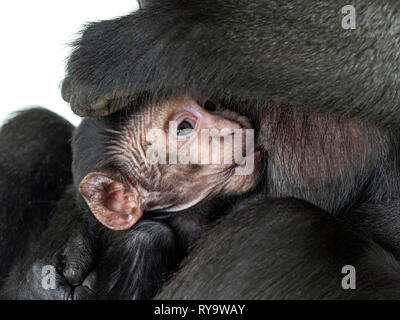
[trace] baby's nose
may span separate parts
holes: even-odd
[[[251,129],[252,127],[252,125],[250,121],[247,117],[236,112],[232,110],[226,109],[221,109],[216,111],[217,114],[236,123],[240,125],[239,129],[240,128],[247,129]]]
[[[212,127],[217,129],[221,131],[222,129],[224,134],[224,135],[231,134],[233,134],[235,129],[240,129],[242,128],[242,124],[240,122],[231,120],[227,118],[218,115],[217,117],[216,115],[212,124]]]

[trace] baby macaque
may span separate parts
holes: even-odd
[[[201,103],[185,96],[156,103],[138,103],[107,117],[84,119],[75,132],[71,142],[73,156],[72,167],[73,185],[67,188],[43,233],[28,248],[34,248],[31,255],[13,266],[0,297],[10,299],[64,298],[131,299],[148,299],[154,297],[164,282],[196,242],[206,227],[218,217],[231,209],[237,195],[250,191],[258,183],[261,166],[261,153],[254,145],[253,132],[249,119],[232,111],[223,109],[211,102]],[[42,285],[42,269],[48,265],[56,266],[57,280],[55,288],[50,289]],[[39,129],[34,130],[41,133],[43,120],[41,116]],[[45,113],[47,119],[56,117]],[[47,131],[53,133],[53,126]],[[36,111],[40,116],[44,111]],[[34,148],[41,143],[33,143]]]
[[[149,299],[156,294],[165,280],[196,242],[206,226],[219,215],[230,209],[233,197],[247,192],[256,186],[261,175],[261,151],[255,148],[253,131],[249,119],[230,110],[224,110],[210,101],[202,105],[186,95],[157,104],[140,104],[105,118],[95,118],[85,119],[77,130],[72,144],[74,158],[72,167],[74,183],[84,201],[78,196],[84,215],[89,211],[107,228],[100,231],[100,237],[93,240],[100,252],[96,259],[96,274],[90,286],[98,298]],[[222,201],[228,197],[229,201]]]
[[[208,111],[189,97],[185,96],[156,105],[148,105],[129,115],[123,125],[104,131],[110,136],[105,146],[103,155],[114,168],[105,167],[96,169],[86,175],[80,183],[79,190],[92,212],[103,225],[114,230],[127,230],[137,223],[144,213],[153,211],[164,212],[174,212],[188,209],[205,200],[219,196],[238,194],[248,191],[256,185],[259,179],[260,151],[254,149],[254,137],[248,118],[228,110],[217,110],[215,105],[208,104]]]

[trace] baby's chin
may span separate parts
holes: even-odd
[[[260,180],[261,173],[259,167],[255,166],[253,171],[246,174],[241,175],[235,174],[230,177],[229,181],[225,187],[224,193],[227,195],[239,195],[250,191],[255,188]]]

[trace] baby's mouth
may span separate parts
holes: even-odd
[[[262,155],[262,151],[261,148],[257,147],[251,152],[243,158],[241,160],[239,163],[235,163],[234,167],[242,167],[242,168],[246,166],[247,161],[254,159],[255,163],[256,162],[260,161]]]

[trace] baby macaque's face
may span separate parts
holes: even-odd
[[[106,151],[112,162],[118,168],[118,172],[102,171],[93,172],[87,175],[80,184],[80,191],[93,213],[103,224],[112,229],[119,230],[128,229],[140,219],[144,211],[161,211],[165,212],[180,211],[196,205],[203,200],[222,195],[239,194],[250,190],[258,182],[260,163],[260,151],[254,149],[254,133],[247,118],[229,110],[223,110],[209,101],[203,107],[186,95],[157,105],[150,105],[131,115],[118,131],[113,131]]]

